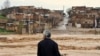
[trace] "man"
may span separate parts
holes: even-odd
[[[44,35],[44,39],[38,43],[38,45],[37,56],[61,56],[58,49],[58,44],[52,40],[50,39],[51,35],[51,33],[47,30],[46,29],[43,33]]]

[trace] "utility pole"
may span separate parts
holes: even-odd
[[[31,26],[30,28],[31,24],[30,26],[31,21],[30,21],[32,13],[31,12],[30,8],[27,10],[29,10],[28,13],[29,11],[28,18],[28,33],[31,34]]]
[[[63,14],[64,12],[65,7],[63,5]]]
[[[95,36],[97,33],[96,29],[97,25],[97,21],[95,16]]]
[[[26,30],[28,33],[29,35],[30,33],[30,18],[31,14],[27,14],[26,19],[25,18],[26,23],[27,27],[26,25]]]
[[[38,29],[40,33],[41,28],[40,23],[41,25],[41,18],[40,18],[42,13],[41,12],[42,7],[41,6],[39,13],[39,29]]]
[[[40,30],[41,18],[40,20],[41,13],[39,13],[39,30]]]

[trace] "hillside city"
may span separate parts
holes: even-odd
[[[69,8],[65,8],[63,5],[62,9],[53,9],[45,8],[44,6],[38,7],[34,5],[29,5],[12,6],[9,4],[13,1],[11,0],[5,0],[3,5],[1,6],[0,13],[0,51],[0,56],[37,56],[38,43],[42,40],[43,40],[44,37],[43,33],[45,30],[49,30],[51,33],[51,39],[58,43],[58,48],[60,52],[61,56],[100,56],[100,7],[96,7],[82,6],[74,6],[74,5]],[[30,3],[31,0],[29,0]]]
[[[92,33],[92,31],[95,35],[95,33],[98,34],[100,33],[100,29],[99,31],[100,25],[100,8],[96,8],[83,6],[72,6],[72,8],[71,8],[65,12],[63,11],[65,10],[52,10],[40,7],[30,6],[18,6],[10,7],[9,4],[9,0],[8,0],[4,2],[5,6],[4,8],[0,10],[0,28],[1,34],[7,34],[7,32],[13,34],[30,34],[41,33],[46,29],[47,29],[51,30],[55,32],[55,31],[64,30],[65,28],[65,33],[69,33],[70,34],[69,32],[73,32],[72,33],[77,31],[80,32],[85,32],[90,33],[88,32]],[[72,30],[75,29],[77,30]]]

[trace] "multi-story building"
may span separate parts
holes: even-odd
[[[98,8],[89,7],[81,6],[76,6],[72,7],[72,8],[69,12],[70,22],[71,22],[73,26],[78,27],[76,26],[80,24],[81,26],[79,27],[88,28],[92,28],[96,26],[94,25],[98,22],[96,22],[98,17],[99,19],[100,17],[100,9]],[[100,24],[97,25],[97,26],[98,27]],[[96,20],[96,21],[95,22],[95,20]]]
[[[6,16],[8,18],[7,27],[8,31],[10,28],[10,31],[12,27],[14,31],[22,33],[33,33],[34,31],[41,31],[41,30],[39,30],[41,27],[42,30],[43,32],[43,30],[45,27],[44,26],[45,24],[50,26],[49,27],[49,28],[53,28],[53,27],[57,26],[57,25],[63,18],[63,11],[57,10],[52,11],[52,10],[41,8],[36,8],[33,6],[21,6],[17,7],[13,7],[6,9],[2,10],[2,14]]]

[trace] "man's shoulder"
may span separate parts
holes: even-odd
[[[54,40],[50,39],[46,40],[42,40],[37,44],[41,44],[39,45],[46,43],[47,42],[58,45]]]
[[[41,40],[38,44],[38,45],[42,43],[44,40]]]
[[[54,40],[50,39],[50,42],[55,45],[58,45]]]
[[[51,41],[53,41],[55,45],[59,45],[53,40]]]

